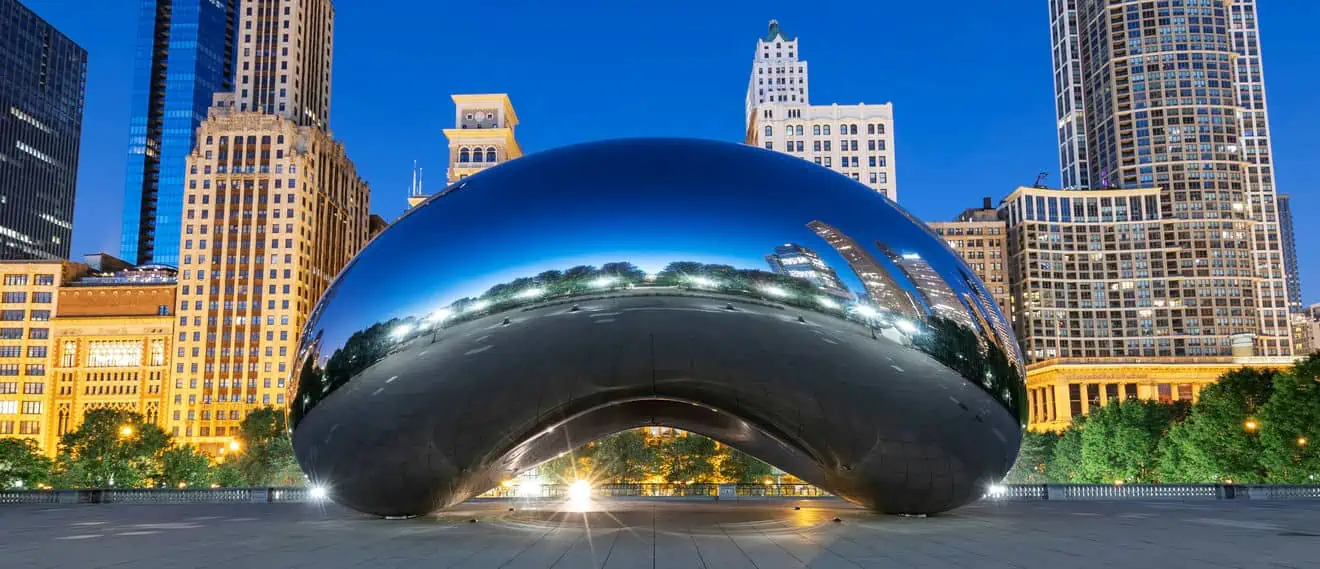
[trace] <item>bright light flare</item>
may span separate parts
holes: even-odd
[[[477,300],[468,305],[466,311],[470,312],[474,312],[483,310],[489,306],[489,301],[483,300]]]
[[[716,288],[720,284],[716,280],[703,276],[689,276],[687,279],[690,284],[697,287],[706,288]]]
[[[309,490],[309,496],[314,500],[318,501],[326,499],[328,495],[327,489],[323,486],[312,486]]]
[[[877,310],[867,305],[859,304],[854,307],[854,311],[859,315],[863,317],[870,318],[876,317],[879,314]]]
[[[789,292],[781,287],[772,285],[761,286],[761,291],[770,296],[782,298],[789,296]]]
[[[839,308],[839,304],[833,300],[829,298],[825,297],[818,297],[817,302],[823,307],[830,309],[835,309]]]
[[[401,324],[392,330],[391,335],[394,339],[399,340],[404,338],[410,334],[413,330],[413,326],[410,324]]]
[[[987,493],[987,497],[996,498],[1000,498],[1006,495],[1007,491],[1006,485],[998,484],[991,484],[988,488]]]
[[[434,323],[442,322],[453,315],[453,311],[448,308],[442,308],[430,314],[427,318],[428,321]]]
[[[917,326],[909,320],[901,318],[895,319],[895,326],[901,331],[910,335],[918,332]]]
[[[583,503],[591,499],[591,487],[589,482],[585,480],[576,480],[569,486],[569,498],[571,502],[578,503]]]
[[[530,299],[539,297],[545,294],[545,289],[538,287],[532,287],[521,291],[516,294],[516,297],[522,299]]]
[[[601,276],[589,282],[590,286],[594,288],[607,288],[616,284],[620,280],[616,277],[608,276]]]

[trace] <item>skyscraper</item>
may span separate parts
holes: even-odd
[[[786,34],[773,19],[766,34],[758,40],[745,101],[745,143],[793,155],[831,169],[860,182],[893,200],[897,200],[893,140],[893,109],[890,103],[874,105],[810,105],[806,61],[800,59],[799,40]]]
[[[216,94],[207,119],[198,128],[195,148],[188,157],[180,252],[177,344],[171,389],[172,410],[167,422],[172,433],[213,452],[231,444],[240,421],[249,411],[267,405],[286,406],[289,373],[300,330],[330,281],[370,238],[369,190],[340,143],[328,131],[333,9],[330,0],[241,0],[235,92]]]
[[[86,78],[87,53],[82,48],[16,0],[0,0],[0,87],[0,259],[61,259],[69,257]]]
[[[195,129],[205,118],[214,93],[232,89],[237,0],[140,0],[134,73],[133,114],[131,118],[120,255],[124,259],[137,264],[158,263],[176,266],[179,260],[178,243],[181,230],[186,157],[193,150]]]
[[[1272,175],[1265,100],[1254,0],[1050,0],[1061,166],[1066,187],[1161,188],[1166,249],[1158,253],[1169,273],[1170,323],[1174,355],[1191,354],[1190,345],[1203,355],[1231,354],[1231,338],[1252,334],[1257,356],[1291,355],[1282,251]]]
[[[1297,254],[1293,219],[1291,213],[1291,202],[1289,194],[1280,194],[1276,195],[1280,234],[1280,240],[1282,247],[1284,267],[1287,280],[1289,313],[1299,313],[1303,311],[1302,287],[1299,262]]]
[[[813,249],[790,243],[775,248],[773,253],[765,256],[771,271],[777,274],[805,279],[820,288],[822,292],[843,301],[852,301],[853,297],[834,270],[825,263]]]
[[[906,290],[902,289],[887,268],[859,243],[833,226],[820,221],[811,221],[807,226],[830,245],[845,261],[861,282],[869,301],[884,310],[906,317],[920,319],[923,313]]]

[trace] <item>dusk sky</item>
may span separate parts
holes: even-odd
[[[440,190],[446,156],[443,130],[454,122],[450,93],[509,92],[521,122],[516,136],[528,153],[588,140],[637,136],[687,136],[740,142],[743,137],[743,104],[755,43],[771,18],[778,18],[787,33],[801,37],[802,57],[810,63],[811,103],[894,103],[898,202],[922,220],[943,220],[991,195],[997,200],[1045,170],[1050,184],[1058,179],[1046,0],[947,3],[888,0],[844,0],[819,8],[801,2],[757,1],[643,3],[593,0],[566,3],[516,2],[494,5],[426,0],[392,0],[387,11],[379,1],[338,0],[331,127],[373,189],[373,211],[393,220],[403,211],[414,159],[427,169],[428,189]],[[138,0],[24,0],[26,4],[90,52],[73,250],[74,255],[102,251],[118,254]],[[1261,28],[1278,191],[1292,194],[1306,302],[1320,302],[1320,265],[1312,252],[1320,236],[1320,204],[1311,167],[1320,163],[1313,133],[1320,132],[1319,46],[1311,24],[1320,19],[1320,2],[1277,0],[1260,6]]]

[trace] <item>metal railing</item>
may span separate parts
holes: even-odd
[[[1106,485],[1102,484],[1018,484],[990,486],[987,490],[984,500],[1004,501],[1207,500],[1320,500],[1320,485],[1158,484]],[[296,487],[246,488],[8,490],[0,490],[0,504],[106,504],[117,503],[140,504],[303,503],[319,501],[310,489]],[[591,487],[592,496],[602,498],[616,497],[737,499],[813,498],[831,495],[813,486],[801,484],[602,484]],[[480,495],[476,499],[568,499],[571,487],[565,484],[500,487]]]

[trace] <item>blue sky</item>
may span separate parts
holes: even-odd
[[[403,210],[412,160],[420,160],[437,190],[445,159],[443,129],[454,121],[450,93],[509,92],[521,120],[517,136],[528,153],[586,140],[628,136],[690,136],[736,141],[743,137],[743,100],[756,40],[771,18],[778,18],[786,31],[802,38],[802,56],[810,62],[812,103],[894,102],[899,203],[923,220],[945,219],[991,195],[998,199],[1044,170],[1057,180],[1046,0],[944,3],[901,0],[842,0],[815,8],[801,2],[670,0],[662,3],[585,0],[565,3],[518,0],[501,4],[392,0],[389,11],[368,0],[338,0],[331,126],[373,188],[373,210],[391,220]],[[118,251],[137,0],[24,0],[26,4],[89,50],[89,70],[73,254]],[[1320,3],[1296,0],[1264,3],[1261,14],[1262,38],[1279,191],[1293,194],[1306,302],[1320,302],[1320,265],[1305,244],[1320,240],[1320,198],[1312,166],[1320,163],[1320,148],[1311,139],[1320,129],[1319,43],[1308,23],[1320,20]]]

